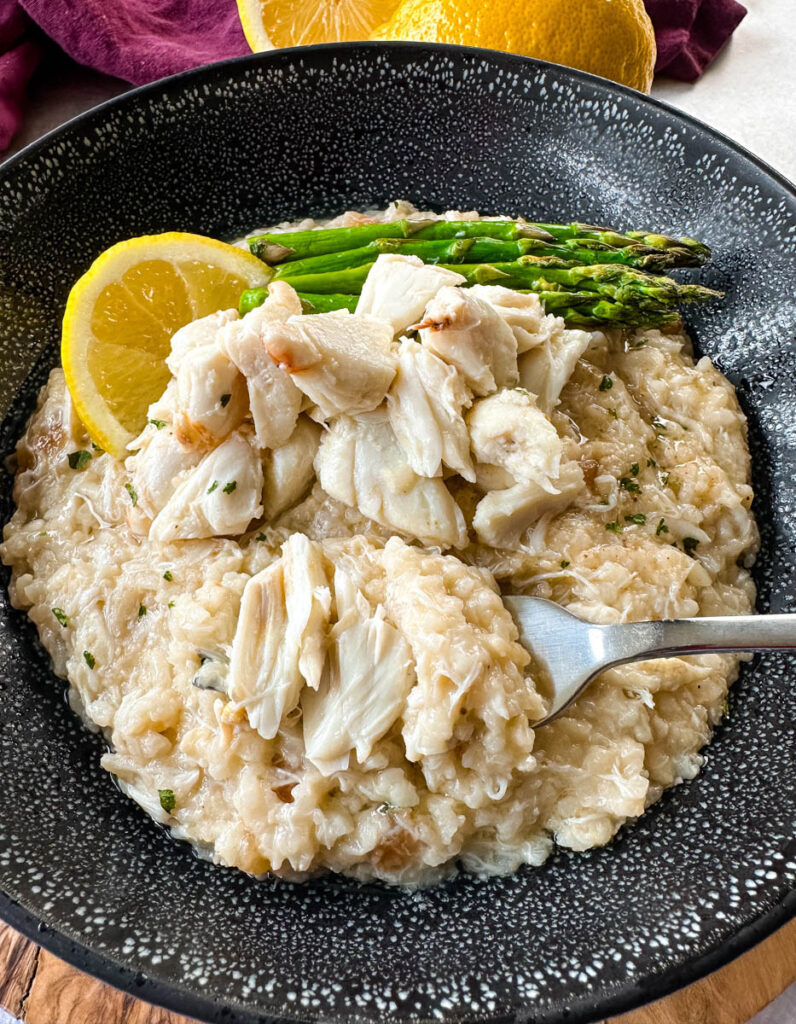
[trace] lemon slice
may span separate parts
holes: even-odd
[[[165,363],[173,333],[188,322],[218,310],[236,307],[242,290],[266,285],[272,273],[264,263],[242,249],[199,235],[174,232],[135,238],[113,245],[101,255],[71,289],[64,314],[61,353],[65,376],[76,409],[93,442],[119,459],[127,455],[126,447],[145,425],[148,406],[162,394],[170,375]]]
[[[298,45],[368,39],[373,30],[392,15],[400,0],[237,0],[239,16],[246,40],[254,52]]]

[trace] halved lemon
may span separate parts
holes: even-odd
[[[237,0],[239,16],[246,40],[254,52],[299,45],[357,40],[367,40],[374,29],[391,16],[400,0]]]
[[[273,272],[260,260],[240,248],[200,235],[174,232],[138,237],[114,245],[102,253],[71,290],[64,313],[61,354],[66,379],[75,407],[91,438],[99,447],[122,459],[127,445],[145,425],[147,408],[164,390],[170,375],[165,363],[173,333],[189,322],[215,311],[236,307],[242,290],[266,285]]]

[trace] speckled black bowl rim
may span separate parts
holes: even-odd
[[[632,89],[582,71],[500,51],[441,44],[354,42],[289,48],[243,56],[193,69],[128,91],[102,103],[55,128],[0,164],[0,175],[43,149],[59,136],[70,134],[103,119],[104,111],[120,107],[134,98],[215,76],[236,67],[250,67],[315,51],[350,53],[365,50],[394,50],[422,55],[463,53],[508,68],[539,67],[550,73],[579,81],[604,93],[632,97],[717,142],[756,169],[756,175],[768,177],[796,201],[796,187],[787,178],[744,147],[694,117],[663,102]],[[301,1024],[297,1019],[276,1018],[226,1006],[213,999],[201,997],[179,985],[161,982],[129,969],[48,927],[0,890],[0,918],[35,943],[79,969],[119,989],[154,1004],[199,1020],[231,1024]],[[544,1024],[588,1024],[632,1010],[666,996],[710,974],[753,947],[796,916],[796,888],[784,896],[779,903],[709,951],[642,982],[627,986],[622,993],[595,999],[590,1007],[546,1016]]]

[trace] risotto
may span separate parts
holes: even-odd
[[[695,776],[737,670],[738,657],[715,655],[650,661],[609,670],[561,717],[539,728],[550,694],[501,599],[501,592],[546,597],[598,623],[750,612],[755,599],[749,568],[757,548],[745,423],[732,387],[705,356],[697,361],[682,329],[579,330],[544,312],[536,295],[495,286],[462,287],[460,274],[407,256],[382,254],[370,270],[356,309],[306,314],[289,283],[275,281],[265,302],[248,312],[221,311],[178,330],[168,359],[171,380],[123,462],[93,448],[75,412],[60,369],[53,370],[17,451],[14,516],[6,528],[1,558],[12,568],[11,599],[35,624],[57,674],[69,680],[71,705],[109,744],[101,763],[147,813],[215,862],[246,871],[300,879],[329,869],[366,880],[425,886],[457,869],[500,874],[544,862],[555,844],[578,851],[604,844],[671,786]],[[395,205],[382,217],[416,216],[412,207]]]

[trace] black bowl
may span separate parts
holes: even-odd
[[[118,792],[98,764],[102,744],[78,725],[26,618],[10,609],[4,592],[0,598],[0,888],[0,912],[11,924],[76,965],[142,997],[212,1022],[467,1020],[588,1022],[662,995],[720,965],[783,923],[793,911],[794,732],[796,674],[787,659],[761,658],[743,673],[699,778],[672,791],[608,847],[578,856],[559,851],[542,869],[486,882],[468,876],[424,892],[392,891],[331,878],[303,886],[255,879],[196,860]],[[584,74],[491,51],[422,45],[351,44],[274,52],[208,67],[138,90],[80,117],[5,164],[0,175],[0,349],[3,453],[10,450],[57,355],[60,316],[70,285],[102,249],[127,236],[177,229],[230,238],[262,223],[409,198],[420,205],[651,227],[706,239],[716,258],[701,278],[728,291],[723,303],[688,318],[699,345],[733,381],[749,418],[763,546],[757,575],[761,610],[794,608],[796,473],[794,246],[796,205],[792,188],[752,157],[702,125],[640,95]],[[3,513],[10,512],[9,479],[4,479]]]

